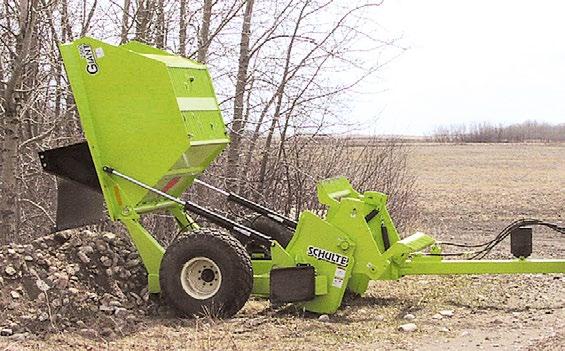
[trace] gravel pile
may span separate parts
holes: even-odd
[[[12,244],[0,248],[0,335],[14,338],[38,335],[65,330],[76,330],[92,336],[112,337],[114,333],[133,328],[144,316],[158,313],[159,303],[150,298],[146,284],[147,280],[145,270],[137,253],[127,238],[109,232],[97,233],[87,230],[72,230],[58,233],[43,237],[25,245]]]

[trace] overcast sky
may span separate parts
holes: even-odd
[[[385,89],[382,93],[365,95],[356,101],[354,113],[362,121],[370,121],[372,133],[416,135],[429,134],[436,126],[484,121],[507,124],[532,119],[556,123],[565,123],[565,1],[540,1],[480,0],[470,1],[428,0],[385,0],[378,14],[377,22],[392,35],[402,35],[401,45],[408,48],[402,55],[381,71],[379,76],[371,79],[368,85],[375,91]]]

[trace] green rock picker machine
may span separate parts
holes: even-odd
[[[333,313],[339,308],[346,290],[358,294],[365,292],[370,280],[395,280],[408,275],[493,274],[535,273],[565,273],[565,259],[529,259],[532,249],[532,225],[543,225],[564,233],[565,228],[556,224],[532,220],[516,221],[492,240],[474,247],[473,253],[464,260],[446,259],[441,247],[432,237],[419,232],[404,238],[400,237],[386,208],[387,195],[374,191],[356,192],[345,178],[326,179],[317,185],[317,197],[328,208],[323,218],[308,210],[301,213],[297,221],[238,195],[216,188],[197,179],[223,150],[229,141],[208,71],[204,65],[134,41],[116,47],[88,37],[63,45],[60,49],[79,113],[86,142],[39,152],[39,158],[44,170],[58,177],[57,231],[94,223],[107,215],[125,225],[148,273],[148,286],[151,293],[163,293],[167,302],[182,315],[214,314],[226,318],[238,312],[252,294],[265,297],[276,303],[299,303],[305,310],[317,313]],[[225,199],[258,213],[260,220],[249,227],[180,196],[195,182],[222,194]],[[142,226],[141,216],[157,212],[172,214],[182,232],[166,249]],[[511,252],[517,258],[506,260],[485,260],[481,258],[509,235],[511,239]],[[199,226],[187,213],[202,217],[217,226],[205,228]]]

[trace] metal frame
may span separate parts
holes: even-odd
[[[271,248],[271,258],[253,259],[254,279],[253,293],[265,297],[270,296],[270,273],[272,269],[309,265],[315,267],[315,298],[304,302],[305,309],[320,313],[334,313],[339,307],[346,288],[360,294],[366,291],[369,280],[396,280],[407,275],[501,274],[548,273],[565,273],[565,260],[550,259],[546,260],[526,259],[500,260],[445,260],[440,255],[441,249],[434,239],[424,233],[417,233],[401,240],[386,208],[386,195],[375,192],[366,192],[362,195],[353,190],[345,178],[332,179],[321,182],[318,187],[318,198],[329,203],[328,215],[323,219],[308,211],[302,214],[293,237],[287,248],[283,248],[268,236],[211,211],[192,202],[176,198],[109,167],[104,167],[104,172],[119,177],[168,199],[185,210],[202,216],[247,240],[254,240]],[[155,241],[137,242],[133,240],[147,266],[143,249],[153,246],[149,258],[162,254],[162,249]],[[333,255],[330,259],[324,261],[317,257],[308,256],[308,252],[313,246]],[[264,207],[249,200],[236,202],[252,210]],[[226,196],[231,194],[201,181],[197,182]],[[335,259],[336,255],[347,258],[348,264],[344,265]],[[429,248],[434,256],[427,256],[421,252]],[[158,288],[154,285],[151,292],[157,292]],[[157,268],[147,269],[159,272]],[[259,214],[266,213],[260,209]],[[269,213],[277,213],[269,209]]]
[[[229,141],[208,71],[202,64],[135,42],[115,47],[91,38],[82,38],[61,46],[61,52],[74,95],[95,172],[111,219],[120,221],[126,226],[147,270],[149,291],[159,293],[159,268],[165,250],[140,223],[140,216],[158,211],[168,211],[176,220],[180,230],[198,229],[197,225],[186,212],[195,213],[232,232],[243,242],[252,240],[269,249],[270,253],[264,257],[252,257],[254,281],[253,293],[267,298],[270,294],[270,273],[274,269],[310,266],[314,268],[314,298],[302,303],[306,310],[321,313],[333,313],[338,309],[346,290],[364,293],[370,280],[394,280],[406,275],[435,274],[503,274],[526,273],[565,273],[565,260],[533,260],[523,259],[496,261],[442,260],[441,249],[432,237],[420,232],[401,239],[386,208],[387,195],[372,190],[359,194],[344,177],[319,182],[317,192],[318,200],[328,208],[324,217],[305,210],[296,221],[240,196],[217,188],[196,179],[222,151]],[[285,248],[264,234],[190,201],[181,200],[180,196],[194,181],[225,196],[230,201],[263,215],[295,231],[292,239]],[[436,256],[426,256],[426,249]]]

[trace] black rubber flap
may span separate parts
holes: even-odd
[[[533,227],[521,227],[514,229],[511,233],[511,252],[514,256],[518,258],[522,257],[525,258],[529,257],[532,253],[532,237]]]
[[[57,178],[58,195],[57,202],[56,225],[53,231],[59,231],[67,229],[75,228],[90,224],[98,223],[105,217],[104,208],[104,200],[101,193],[79,183],[61,178]]]
[[[40,152],[39,153],[40,160],[44,171],[55,175],[59,177],[74,181],[101,193],[101,190],[92,158],[88,146],[86,142],[70,145]]]
[[[315,298],[315,271],[313,266],[298,266],[294,267],[272,269],[270,272],[270,300],[275,303],[307,301]]]

